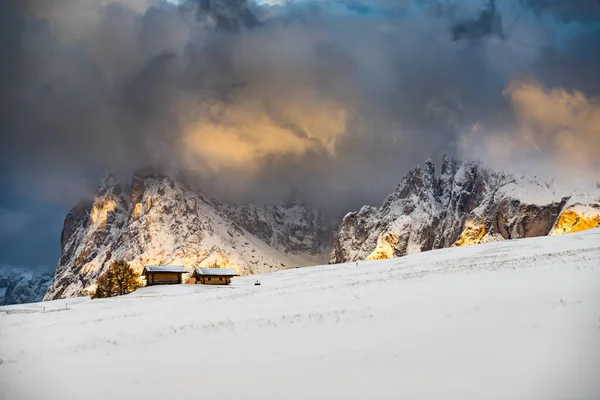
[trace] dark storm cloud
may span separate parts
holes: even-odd
[[[497,9],[495,0],[490,0],[486,6],[479,14],[476,18],[466,19],[456,23],[451,26],[451,32],[452,40],[456,41],[461,40],[467,40],[480,39],[495,35],[501,39],[505,39],[504,30],[502,23],[502,18]]]
[[[552,87],[561,87],[575,89],[583,92],[592,97],[596,97],[600,92],[600,57],[600,28],[582,31],[569,38],[559,47],[546,47],[540,56],[533,64],[532,68],[536,76],[543,82]]]
[[[524,5],[530,8],[535,12],[539,14],[550,14],[565,21],[597,22],[600,18],[600,0],[520,0]]]
[[[556,43],[560,22],[550,26],[530,11],[573,14],[576,8],[558,8],[539,2],[503,2],[491,13],[489,2],[395,1],[364,1],[352,0],[256,6],[248,2],[188,1],[182,8],[157,0],[32,0],[2,2],[2,117],[0,155],[11,166],[5,171],[26,195],[73,204],[79,196],[92,194],[98,178],[110,170],[127,177],[133,169],[153,164],[171,171],[183,170],[205,190],[230,197],[273,199],[295,189],[320,206],[343,211],[365,202],[378,203],[408,169],[429,156],[439,160],[442,153],[465,155],[461,139],[477,125],[493,132],[498,128],[519,130],[519,122],[505,89],[513,79],[538,79],[548,85],[563,85],[568,89],[585,88],[587,96],[597,95],[598,79],[593,67],[597,61],[590,51],[599,43],[588,28],[569,38],[568,50]]]

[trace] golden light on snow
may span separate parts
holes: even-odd
[[[566,233],[572,233],[600,227],[600,210],[597,209],[589,210],[593,212],[585,212],[574,209],[568,209],[560,216],[555,226],[550,233],[550,235],[558,235]]]
[[[377,260],[388,259],[396,257],[395,250],[396,245],[399,244],[400,236],[387,232],[385,232],[380,235],[378,239],[377,246],[373,251],[367,258],[367,260]]]
[[[470,221],[467,221],[459,239],[452,245],[453,247],[462,246],[467,246],[479,244],[481,243],[481,239],[485,236],[486,231],[486,227],[484,223],[478,223]]]
[[[113,212],[117,207],[117,203],[112,199],[108,199],[103,202],[98,204],[95,204],[90,213],[90,217],[93,225],[103,225],[106,223],[109,213]]]

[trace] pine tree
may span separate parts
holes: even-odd
[[[104,289],[106,284],[106,275],[101,275],[98,279],[96,283],[96,289],[94,293],[92,294],[92,298],[102,298],[107,297]]]
[[[111,265],[106,273],[101,276],[97,281],[97,286],[96,291],[93,296],[94,298],[111,297],[130,293],[142,286],[138,276],[128,263],[123,261],[116,262],[115,260]]]

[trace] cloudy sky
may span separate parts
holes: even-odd
[[[598,182],[600,175],[600,12],[600,0],[498,0],[495,11],[485,0],[340,0],[334,1],[234,0],[6,0],[0,4],[0,246],[0,268],[19,267],[51,270],[60,256],[60,233],[65,214],[80,198],[92,196],[103,174],[114,171],[125,186],[134,169],[151,165],[173,174],[184,173],[193,184],[214,196],[240,201],[272,202],[296,189],[311,203],[336,215],[368,203],[378,205],[409,169],[429,158],[439,161],[443,153],[462,158],[481,159],[494,167],[518,171],[542,171],[568,180],[572,176]]]

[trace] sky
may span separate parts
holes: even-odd
[[[481,159],[491,166],[512,171],[542,171],[566,180],[600,181],[600,0],[498,0],[494,12],[484,0],[338,0],[334,1],[236,0],[10,0],[0,3],[0,231],[0,268],[53,269],[60,256],[60,234],[66,213],[79,199],[93,196],[101,177],[114,172],[126,188],[133,170],[150,165],[185,179],[210,195],[237,202],[274,202],[296,191],[311,204],[337,216],[365,204],[378,205],[408,170],[430,158],[439,163],[443,153],[463,159]]]

